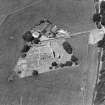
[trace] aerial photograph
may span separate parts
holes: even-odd
[[[0,0],[0,105],[105,105],[105,0]]]

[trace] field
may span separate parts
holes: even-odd
[[[65,0],[66,1],[62,0],[63,1],[57,0],[53,0],[53,2],[50,0],[41,1],[38,5],[34,5],[26,8],[18,12],[10,14],[7,17],[0,27],[0,82],[0,104],[11,105],[11,103],[15,105],[18,105],[22,103],[24,105],[88,105],[91,103],[92,99],[93,85],[94,87],[96,77],[97,57],[97,50],[98,49],[93,46],[89,46],[88,48],[88,37],[89,33],[85,33],[84,35],[78,35],[78,36],[71,39],[67,39],[73,47],[74,49],[74,53],[79,59],[81,64],[78,68],[74,69],[67,69],[60,71],[55,72],[51,72],[39,75],[38,79],[32,78],[27,78],[19,80],[9,83],[7,79],[10,73],[11,74],[13,66],[14,66],[20,54],[20,52],[19,52],[23,46],[23,41],[21,38],[22,34],[28,29],[33,26],[41,19],[44,17],[47,17],[53,22],[57,25],[61,27],[66,28],[72,32],[70,33],[73,33],[81,31],[86,31],[94,28],[93,22],[92,24],[91,21],[91,16],[93,9],[93,2],[90,0],[69,0],[71,1]],[[5,9],[4,14],[8,13]],[[83,87],[85,87],[85,91],[84,89]],[[0,13],[3,14],[3,12]]]
[[[81,64],[80,67],[79,67],[75,69],[67,69],[59,71],[46,73],[44,74],[39,75],[38,79],[36,81],[35,78],[28,78],[15,81],[11,83],[10,84],[7,80],[8,75],[11,73],[12,69],[12,67],[16,61],[16,57],[18,57],[18,50],[14,50],[14,44],[11,44],[11,46],[6,46],[9,48],[5,48],[4,58],[3,59],[1,64],[1,68],[0,75],[1,73],[0,80],[0,90],[1,104],[6,103],[4,104],[9,103],[7,104],[13,103],[18,105],[20,102],[22,96],[22,101],[23,105],[28,105],[32,104],[41,105],[45,104],[52,105],[59,105],[57,104],[64,105],[62,104],[70,105],[68,104],[75,105],[79,105],[91,103],[93,88],[95,81],[96,77],[96,66],[93,66],[97,64],[98,63],[93,61],[97,61],[97,49],[91,46],[90,46],[88,50],[88,44],[87,46],[88,40],[88,34],[90,33],[86,33],[86,35],[76,37],[68,40],[70,42],[74,49],[74,53],[79,59]],[[17,47],[19,47],[20,43],[19,44],[18,42]],[[85,87],[86,90],[81,90]]]
[[[91,0],[52,0],[35,0],[35,2],[31,2],[29,3],[28,0],[27,1],[28,4],[26,6],[25,1],[24,0],[19,0],[20,2],[19,2],[16,0],[14,0],[14,2],[6,0],[0,0],[1,9],[0,10],[0,15],[8,15],[6,19],[7,21],[7,24],[9,24],[11,23],[8,23],[8,19],[10,21],[11,19],[12,23],[13,24],[17,24],[17,20],[18,21],[18,23],[20,19],[22,21],[18,24],[24,24],[24,29],[29,28],[30,24],[31,26],[33,25],[39,20],[44,17],[46,17],[50,18],[51,21],[62,27],[67,28],[72,32],[82,31],[86,30],[90,30],[90,29],[94,28],[94,24],[93,24],[91,19],[92,17],[92,13],[94,12],[94,8],[93,1]],[[21,8],[23,8],[27,6],[28,5],[28,7],[24,9],[21,10]],[[33,6],[29,6],[29,4],[32,5]],[[24,1],[24,3],[22,3],[23,1]],[[19,8],[20,12],[18,10]],[[31,1],[33,0],[29,0]],[[18,12],[15,12],[16,11]]]

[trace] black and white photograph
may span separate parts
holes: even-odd
[[[105,0],[0,0],[0,105],[105,105],[105,18]]]

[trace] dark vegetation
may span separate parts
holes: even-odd
[[[24,33],[22,37],[24,41],[28,42],[32,42],[34,39],[34,37],[33,37],[31,32],[29,31],[28,31]]]
[[[68,66],[69,67],[73,65],[73,63],[78,64],[74,62],[70,60],[71,61],[66,61],[65,63],[61,63],[58,65],[62,68]]]
[[[98,29],[99,28],[100,30],[101,26],[101,25],[105,26],[105,1],[102,1],[100,5],[100,13],[97,12],[93,14],[93,21],[96,25]]]
[[[16,72],[19,74],[20,74],[23,72],[21,71]]]
[[[99,76],[99,78],[98,76],[99,81],[96,86],[96,91],[97,93],[96,92],[95,103],[94,101],[95,105],[99,105],[105,101],[105,69],[103,65],[105,64],[103,62],[102,67],[100,71]],[[95,13],[93,16],[93,21],[96,23],[101,23],[101,26],[102,24],[105,28],[105,1],[102,1],[100,5],[100,13],[98,14],[99,13]],[[101,58],[101,61],[104,62],[105,62],[105,34],[103,38],[103,39],[98,42],[97,45],[98,47],[103,49],[103,54]]]
[[[98,105],[102,105],[99,103],[101,103],[105,100],[104,95],[105,97],[105,93],[98,93],[96,97],[96,100],[99,100],[95,102],[97,103],[95,104]]]
[[[24,58],[26,57],[26,53],[21,53],[21,57]]]
[[[52,62],[51,68],[50,66],[49,69],[52,69],[53,67],[57,67],[55,68],[59,67],[64,68],[62,67],[67,67],[68,65],[68,67],[72,66],[74,62],[72,61],[67,61],[64,63],[60,63],[59,66],[56,62]]]
[[[38,76],[38,74],[39,74],[37,70],[33,70],[32,75],[34,76]]]
[[[103,63],[105,60],[105,51],[104,51],[101,59]]]
[[[105,71],[105,69],[101,69],[100,74],[104,73]]]
[[[98,47],[103,48],[104,48],[105,43],[104,40],[100,40],[97,44]]]
[[[52,67],[55,66],[55,67],[59,65],[55,62],[52,62]]]
[[[105,13],[104,13],[101,19],[101,23],[104,27],[105,25]]]
[[[101,75],[102,76],[99,76],[100,81],[101,80],[105,79],[105,73],[104,71]]]
[[[96,88],[97,93],[95,99],[95,103],[94,101],[95,105],[100,105],[105,99],[105,80],[103,82],[103,79],[105,79],[105,76],[102,80],[101,78],[100,81],[97,85]]]
[[[49,69],[51,70],[52,68],[50,65]]]
[[[102,16],[101,20],[101,24],[105,26],[105,1],[102,1],[100,5],[101,11],[100,9],[101,18]]]
[[[47,32],[47,31],[45,27],[40,33],[39,31],[39,36],[36,38],[35,39],[32,35],[32,32],[30,31],[26,31],[23,35],[22,37],[25,42],[30,42],[35,44],[39,44],[40,41],[40,37]],[[49,24],[53,24],[47,19],[41,19],[39,23],[36,25],[34,25],[36,26],[31,28],[34,28],[36,27],[39,26],[44,23],[44,24],[48,23]]]
[[[30,46],[26,44],[27,45],[24,45],[21,51],[21,53],[27,53],[31,47],[32,46]]]
[[[73,62],[71,61],[66,61],[65,66],[72,66]]]
[[[55,1],[49,0],[43,0],[40,4],[34,5],[23,10],[8,16],[5,21],[2,25],[0,29],[1,36],[4,36],[5,41],[6,41],[8,46],[6,48],[10,49],[9,51],[5,51],[5,64],[4,63],[2,59],[2,64],[4,64],[1,68],[0,73],[0,102],[1,105],[6,104],[10,105],[14,104],[17,105],[20,100],[21,95],[23,98],[23,105],[41,105],[46,104],[44,105],[54,104],[52,105],[58,104],[62,104],[71,105],[69,104],[78,105],[82,105],[82,95],[81,97],[79,93],[81,93],[80,89],[82,76],[83,67],[80,67],[80,69],[70,70],[62,72],[57,73],[53,73],[42,75],[41,76],[40,81],[31,81],[29,78],[26,82],[24,79],[22,80],[17,81],[13,84],[11,84],[7,83],[6,79],[8,74],[6,72],[10,72],[12,67],[10,69],[10,65],[11,66],[13,66],[12,62],[15,62],[15,55],[18,55],[17,51],[18,47],[15,51],[15,45],[20,48],[20,42],[19,38],[23,32],[32,26],[41,18],[45,16],[47,16],[51,18],[53,22],[62,27],[66,25],[67,25],[69,30],[73,32],[84,31],[91,29],[95,26],[89,22],[90,20],[90,16],[92,12],[93,8],[92,0],[81,0],[81,2],[79,2],[75,0],[53,0]],[[83,39],[88,38],[86,37],[82,37],[74,39],[73,39],[72,43],[70,38],[70,41],[76,48],[81,50],[77,50],[80,55],[83,59],[84,60],[85,59],[87,55],[86,51],[87,47],[86,48],[87,41]],[[16,39],[17,37],[18,39],[14,44],[6,40],[7,37],[8,39],[10,35],[14,35]],[[13,2],[15,0],[10,0],[12,1],[8,1],[8,3],[12,2],[14,3],[14,7],[18,8],[17,7],[16,3]],[[10,53],[9,58],[10,59],[7,59],[6,54]],[[6,2],[8,0],[2,0],[2,2]],[[9,6],[11,5],[3,7],[11,7]],[[84,66],[85,63],[81,64]],[[16,30],[17,34],[13,32],[15,32]],[[2,45],[4,47],[5,47],[3,43]],[[23,0],[18,0],[21,1],[25,1]],[[8,61],[8,65],[6,65]],[[16,104],[14,103],[16,100]],[[71,28],[68,27],[70,26]]]
[[[97,45],[98,47],[103,48],[105,49],[105,34],[103,38],[103,39],[98,42]]]
[[[60,63],[60,67],[63,68],[65,65],[66,64]]]
[[[39,44],[40,41],[39,38],[34,38],[33,43],[35,44]]]
[[[97,92],[95,100],[95,105],[99,105],[103,102],[105,101],[105,69],[103,65],[105,64],[103,62],[102,67],[99,73],[99,79],[98,77],[99,81],[96,86],[96,92]],[[97,47],[103,48],[103,54],[101,58],[101,61],[104,62],[105,62],[105,34],[103,39],[99,41],[97,45],[99,46]]]
[[[45,34],[47,31],[46,29],[43,29],[41,33]]]
[[[96,105],[100,104],[99,105],[101,104],[99,103],[103,103],[101,102],[105,101],[105,69],[101,69],[100,73],[99,80],[98,84],[96,86],[96,90],[97,92],[95,100]]]
[[[98,13],[94,13],[93,16],[92,21],[93,19],[93,21],[96,25],[98,29],[101,29],[101,23],[100,25],[101,21],[101,15]]]
[[[101,15],[104,15],[105,13],[105,1],[102,1],[100,5],[100,11]]]
[[[71,61],[76,62],[74,63],[78,62],[78,58],[76,56],[72,55],[71,57]]]
[[[99,22],[101,21],[101,17],[99,13],[94,13],[93,16],[93,21],[94,23]]]
[[[65,41],[66,42],[62,42],[64,43],[62,44],[64,49],[68,54],[72,54],[72,49],[73,51],[71,44],[70,46],[69,42]]]
[[[43,23],[47,23],[52,24],[52,23],[49,19],[45,18],[41,20],[39,24],[39,25]]]

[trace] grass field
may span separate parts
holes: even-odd
[[[36,105],[41,105],[45,104],[52,105],[65,105],[63,104],[70,105],[85,105],[89,103],[91,103],[94,81],[95,79],[93,78],[96,72],[96,68],[93,66],[97,64],[96,61],[94,65],[93,61],[96,60],[97,54],[91,53],[96,51],[91,47],[89,51],[91,52],[89,54],[88,49],[88,44],[87,46],[88,40],[88,36],[89,32],[85,35],[80,37],[80,36],[74,37],[76,38],[68,39],[68,40],[71,44],[72,45],[74,50],[74,54],[79,58],[81,64],[80,67],[73,69],[65,69],[61,71],[51,72],[39,75],[39,79],[37,80],[34,79],[36,78],[28,78],[15,81],[13,83],[9,83],[7,80],[8,75],[10,74],[13,66],[16,61],[16,57],[20,56],[19,55],[18,50],[20,46],[20,43],[15,41],[15,43],[12,42],[12,43],[8,41],[8,46],[3,50],[5,50],[4,57],[1,63],[0,76],[0,93],[1,101],[0,99],[1,104],[6,103],[4,104],[8,103],[10,105],[10,103],[14,103],[15,105],[20,103],[21,98],[22,96],[22,99],[23,105],[31,105],[29,104]],[[86,90],[83,92],[81,89],[86,86]],[[17,47],[17,48],[15,51],[15,47]]]
[[[6,15],[12,12],[14,12],[28,6],[34,3],[36,4],[42,1],[43,0],[0,0],[0,14],[6,14]]]
[[[43,17],[47,17],[53,22],[62,27],[67,28],[72,32],[76,32],[80,31],[89,30],[93,28],[94,28],[94,24],[93,24],[91,19],[92,17],[92,13],[94,12],[94,8],[93,1],[91,0],[52,0],[43,0],[37,4],[34,3],[36,2],[30,3],[33,4],[33,5],[19,11],[11,14],[7,16],[6,20],[6,24],[9,24],[9,27],[10,25],[12,29],[13,28],[12,25],[11,24],[19,25],[20,25],[21,28],[23,28],[22,25],[23,24],[25,29],[31,27],[29,26],[33,26],[39,20],[43,18]],[[10,8],[7,8],[0,10],[3,11],[5,10],[6,12],[0,14],[7,14],[12,13],[8,11],[9,9]],[[10,10],[15,10],[14,8],[10,6],[12,9]],[[17,5],[19,9],[21,9],[19,5]],[[12,21],[12,23],[10,24],[10,21]],[[8,3],[6,4],[9,5]],[[5,5],[3,6],[5,7]],[[14,7],[16,7],[15,5]]]
[[[23,42],[21,38],[22,34],[28,29],[36,23],[43,17],[47,17],[53,22],[59,26],[66,28],[72,32],[73,33],[80,31],[90,30],[90,29],[94,28],[94,26],[90,19],[93,9],[93,2],[90,0],[56,0],[51,1],[51,0],[44,0],[37,5],[35,5],[31,6],[20,11],[9,15],[7,17],[0,27],[0,104],[11,105],[11,103],[15,105],[18,105],[22,103],[24,105],[85,105],[91,103],[93,88],[93,86],[95,82],[96,70],[96,66],[97,62],[93,62],[97,60],[97,49],[93,47],[92,46],[88,48],[88,34],[90,33],[86,33],[86,35],[82,36],[80,35],[74,38],[68,40],[73,47],[74,49],[74,54],[80,59],[80,63],[81,63],[80,67],[73,69],[69,69],[55,72],[51,72],[39,75],[39,79],[35,80],[35,78],[28,78],[20,80],[15,81],[11,83],[7,82],[8,75],[11,74],[13,66],[14,66],[20,54],[19,52],[23,46]],[[4,13],[5,13],[9,12],[5,9]],[[84,92],[82,87],[86,87]]]

